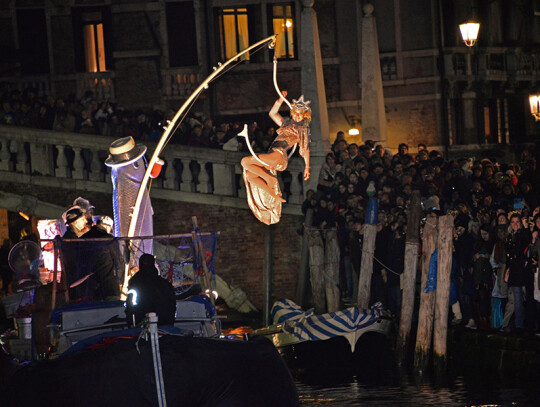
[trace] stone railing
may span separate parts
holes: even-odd
[[[469,49],[465,47],[449,48],[445,50],[445,66],[447,75],[458,80],[466,80],[471,79],[469,75],[477,75],[476,79],[503,81],[510,79],[514,79],[518,81],[536,81],[540,76],[540,53],[536,52],[527,52],[520,48],[490,47]]]
[[[164,82],[163,89],[163,95],[169,99],[178,99],[187,98],[201,83],[203,79],[200,72],[199,67],[193,68],[173,68],[167,69],[162,72],[162,77]]]
[[[112,139],[107,137],[82,134],[54,132],[27,128],[0,125],[0,180],[8,182],[20,182],[62,188],[71,188],[104,192],[111,192],[110,169],[103,164]],[[240,162],[245,153],[168,144],[161,155],[166,164],[158,178],[153,180],[151,195],[163,199],[246,208],[246,192]],[[290,161],[287,170],[277,175],[287,204],[283,208],[283,213],[300,214],[300,205],[303,201],[302,180],[304,166],[301,158],[293,157]],[[151,156],[156,143],[144,142],[148,148],[147,157]]]
[[[12,89],[19,89],[22,93],[26,89],[31,87],[35,90],[37,95],[41,97],[50,95],[57,96],[55,90],[55,83],[62,83],[67,84],[76,83],[75,91],[77,99],[82,99],[86,91],[93,91],[94,98],[99,101],[115,101],[115,93],[114,82],[115,74],[114,70],[106,72],[101,72],[49,75],[50,74],[32,76],[10,77],[4,77],[0,78],[1,81],[9,84]]]
[[[33,88],[38,96],[43,97],[51,94],[51,83],[49,75],[29,75],[21,77],[20,76],[14,77],[4,77],[0,78],[1,81],[9,84],[12,90],[18,90],[22,93],[28,88]]]
[[[99,101],[115,101],[115,96],[114,79],[115,75],[114,71],[109,71],[105,72],[95,72],[77,73],[77,98],[82,99],[86,91],[91,91],[93,94],[95,99]]]

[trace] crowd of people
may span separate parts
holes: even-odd
[[[117,138],[132,136],[134,140],[157,142],[162,134],[166,125],[176,112],[170,109],[166,111],[155,110],[147,111],[142,109],[127,110],[109,101],[99,102],[91,91],[87,91],[82,99],[78,100],[72,95],[65,99],[48,96],[39,96],[35,88],[29,87],[23,91],[13,90],[9,84],[3,82],[0,86],[0,124],[11,125],[63,132],[71,132],[106,136]],[[245,142],[238,140],[236,136],[242,130],[243,122],[224,122],[216,126],[212,119],[196,112],[182,121],[175,130],[171,140],[172,143],[199,147],[223,149],[233,151],[239,151],[246,149]],[[263,152],[267,150],[271,142],[276,136],[274,127],[267,127],[264,132],[255,122],[251,122],[248,130],[255,152]]]
[[[452,307],[453,322],[472,328],[492,328],[533,331],[538,328],[540,304],[533,294],[538,293],[537,265],[539,245],[538,233],[540,229],[540,179],[534,154],[523,150],[519,163],[505,163],[496,158],[463,158],[446,161],[440,152],[419,144],[416,154],[410,155],[406,144],[400,144],[397,155],[369,140],[362,144],[348,143],[343,132],[339,132],[319,173],[317,189],[307,191],[302,211],[313,210],[312,228],[337,228],[341,255],[339,284],[345,303],[356,303],[357,280],[361,261],[362,231],[369,194],[374,194],[378,201],[378,222],[371,299],[382,303],[395,314],[399,314],[401,301],[400,276],[404,267],[404,253],[407,224],[407,210],[413,190],[420,190],[424,212],[455,213],[454,260]],[[4,124],[108,136],[116,138],[130,136],[139,141],[157,141],[163,132],[163,125],[174,115],[174,111],[160,112],[126,111],[108,102],[98,103],[89,91],[81,101],[72,97],[65,101],[51,97],[41,98],[32,87],[20,92],[3,85],[0,89],[2,104],[0,123]],[[215,148],[234,151],[247,151],[245,140],[237,136],[243,125],[240,121],[215,124],[211,118],[195,115],[183,121],[175,132],[172,142],[196,147]],[[248,124],[249,138],[255,153],[266,152],[276,136],[275,127],[260,128],[255,121]]]
[[[344,303],[356,303],[356,291],[362,251],[362,232],[369,196],[375,196],[378,201],[378,221],[374,256],[371,299],[373,303],[379,301],[395,314],[399,315],[401,302],[400,277],[404,268],[405,239],[407,230],[407,210],[413,190],[419,190],[424,214],[434,213],[439,215],[450,213],[455,215],[452,287],[451,295],[453,324],[462,324],[469,328],[497,329],[520,332],[524,330],[531,332],[538,328],[540,307],[538,285],[538,263],[540,220],[539,177],[534,156],[528,151],[522,151],[520,163],[505,163],[493,158],[445,160],[439,151],[427,149],[425,145],[419,144],[417,153],[411,156],[405,143],[400,144],[398,153],[393,155],[381,145],[368,141],[361,145],[347,142],[343,132],[339,132],[319,174],[317,190],[309,190],[302,207],[303,212],[313,211],[312,228],[337,228],[341,259],[340,270],[340,285]]]

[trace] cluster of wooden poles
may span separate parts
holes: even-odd
[[[396,354],[400,365],[404,362],[407,355],[407,350],[412,348],[411,335],[415,298],[419,256],[421,263],[420,303],[414,355],[414,364],[416,372],[425,372],[430,359],[431,345],[433,341],[433,361],[436,369],[445,368],[446,364],[449,301],[454,219],[452,215],[438,216],[432,213],[426,216],[422,236],[422,253],[420,258],[420,234],[422,213],[420,192],[416,190],[412,194],[407,216],[407,229],[402,280],[402,302],[401,313],[396,340]],[[300,272],[296,296],[297,302],[301,304],[304,298],[304,289],[308,264],[313,296],[313,303],[317,314],[340,310],[339,269],[340,256],[336,229],[320,229],[307,227],[305,231],[302,258],[305,265]],[[357,308],[369,309],[375,245],[377,230],[377,202],[375,198],[370,198],[363,231],[362,257],[358,282]],[[426,286],[431,256],[437,248],[437,287],[435,291],[427,293],[423,291]],[[312,214],[308,212],[305,224],[309,225]]]

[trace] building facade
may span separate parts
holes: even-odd
[[[278,82],[293,98],[301,92],[300,12],[313,1],[253,0],[158,0],[152,1],[108,0],[2,0],[0,4],[0,80],[19,90],[32,86],[40,93],[62,98],[73,95],[81,100],[89,90],[97,100],[112,101],[125,108],[157,109],[178,108],[215,66],[251,44],[274,33],[280,34],[275,51],[278,61]],[[540,75],[540,2],[528,0],[372,0],[375,12],[388,134],[388,147],[395,148],[401,141],[415,147],[418,142],[433,146],[494,143],[505,144],[530,141],[538,131],[528,109],[528,94],[534,90]],[[317,14],[329,118],[330,138],[338,131],[358,126],[361,134],[351,141],[361,141],[362,8],[366,0],[316,0],[313,6]],[[251,54],[212,84],[197,101],[193,109],[216,120],[257,120],[262,125],[270,124],[266,114],[276,97],[272,81],[272,60],[274,52],[265,48]],[[478,44],[472,48],[466,47],[460,39],[458,24],[473,18],[481,23]]]

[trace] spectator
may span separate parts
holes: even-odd
[[[335,176],[337,172],[341,170],[341,165],[337,164],[335,155],[332,153],[327,153],[325,162],[322,166],[319,175],[318,181],[317,190],[324,194],[330,193],[333,186],[334,186]]]
[[[510,217],[510,224],[509,233],[505,243],[506,261],[507,269],[505,279],[508,283],[509,293],[513,298],[514,311],[515,315],[515,327],[518,332],[524,329],[525,316],[523,304],[524,298],[523,291],[523,287],[526,283],[527,251],[531,240],[530,231],[522,227],[522,217],[517,213],[513,213]],[[509,299],[509,302],[513,301]]]

